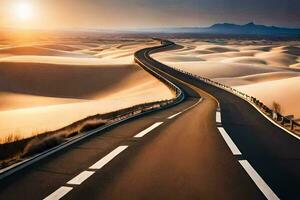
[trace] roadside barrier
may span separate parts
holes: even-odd
[[[261,101],[258,99],[252,96],[250,96],[236,89],[226,85],[201,76],[195,75],[191,73],[177,68],[171,67],[174,70],[185,74],[202,81],[213,86],[220,88],[229,92],[243,99],[253,105],[261,111],[271,120],[285,129],[292,132],[296,135],[300,133],[300,124],[294,120],[288,117],[283,116],[282,114],[275,111],[270,108]]]
[[[138,64],[145,70],[151,74],[165,84],[169,89],[175,93],[175,98],[172,99],[166,102],[165,101],[165,105],[161,105],[162,107],[167,106],[174,105],[179,103],[185,99],[185,95],[183,91],[177,86],[167,79],[148,66],[149,65],[151,66],[150,62],[157,62],[157,61],[153,59],[148,55],[159,51],[163,51],[173,46],[175,44],[171,42],[164,42],[163,40],[155,39],[161,41],[161,46],[152,47],[144,49],[137,51],[134,55],[134,59],[137,64]]]
[[[109,124],[101,126],[97,128],[72,137],[68,138],[62,143],[58,145],[48,149],[42,152],[29,157],[23,158],[19,160],[11,165],[0,170],[0,180],[22,169],[63,149],[69,146],[93,135],[101,131],[116,125],[124,122],[130,119],[136,118],[153,112],[169,108],[176,105],[180,103],[185,99],[185,95],[183,91],[178,87],[167,79],[162,76],[154,70],[147,66],[148,62],[150,61],[155,63],[156,61],[149,57],[148,53],[149,55],[153,49],[158,50],[158,49],[165,50],[165,47],[172,45],[170,43],[166,44],[163,44],[160,46],[155,47],[141,50],[135,53],[135,61],[144,69],[150,73],[161,81],[173,91],[176,95],[173,99],[143,104],[135,106],[131,108],[123,109],[121,114],[120,111],[116,111],[114,117]],[[142,60],[142,59],[138,57],[138,52],[145,52],[144,56],[146,57],[146,60]]]

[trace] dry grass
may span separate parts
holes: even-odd
[[[86,119],[83,121],[75,122],[75,123],[67,127],[57,131],[53,132],[48,132],[46,136],[43,136],[43,134],[39,134],[39,135],[35,137],[27,143],[22,153],[22,157],[32,156],[33,155],[39,153],[56,146],[64,142],[66,140],[65,139],[73,137],[79,134],[87,132],[95,129],[106,124],[107,122],[106,120],[98,119]]]
[[[14,133],[10,134],[7,136],[0,139],[0,143],[2,144],[15,142],[20,140],[22,139],[20,135],[19,134],[15,134]]]
[[[2,140],[0,146],[0,168],[5,167],[21,158],[34,155],[34,154],[39,153],[58,145],[64,142],[68,138],[74,137],[79,134],[83,134],[88,131],[97,128],[106,124],[109,120],[98,119],[103,116],[99,115],[96,116],[92,116],[82,120],[76,122],[68,126],[58,130],[53,131],[49,131],[39,134],[37,134],[29,138],[23,139],[19,135],[11,134],[7,137]]]
[[[281,105],[278,103],[274,101],[272,105],[273,111],[278,112],[276,113],[281,113],[282,111]]]
[[[62,135],[53,135],[48,137],[42,138],[41,139],[38,137],[35,138],[26,145],[22,155],[22,157],[32,156],[33,155],[44,151],[60,144],[64,141],[64,139]]]
[[[58,130],[54,131],[50,131],[34,136],[30,138],[23,139],[17,135],[12,134],[8,137],[3,140],[3,144],[0,144],[0,168],[5,167],[19,161],[20,159],[40,153],[46,150],[56,146],[64,142],[68,138],[74,137],[79,134],[83,134],[89,131],[97,128],[129,117],[140,113],[159,108],[159,107],[167,105],[172,101],[169,100],[161,101],[143,104],[138,105],[120,110],[104,114],[100,114],[94,115],[73,123],[68,126]]]
[[[79,131],[81,133],[93,130],[106,124],[108,122],[104,120],[93,120],[95,121],[91,121],[82,126]]]

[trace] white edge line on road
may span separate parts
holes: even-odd
[[[58,200],[60,199],[74,188],[70,187],[63,186],[61,187],[51,194],[42,200]]]
[[[164,123],[162,122],[157,122],[155,123],[146,129],[142,131],[133,137],[137,138],[142,137],[148,133],[162,124]]]
[[[93,165],[90,167],[89,168],[89,169],[96,170],[100,169],[109,162],[115,157],[127,148],[129,146],[120,146],[118,147],[108,154]]]
[[[218,129],[222,136],[225,141],[229,147],[233,154],[234,155],[242,155],[242,154],[238,148],[227,133],[223,127],[218,127]]]
[[[295,138],[299,140],[300,140],[300,136],[283,127],[277,123],[268,116],[262,111],[257,107],[256,106],[256,105],[251,102],[250,102],[247,100],[240,97],[240,98],[244,100],[250,104],[252,106],[259,112],[269,121],[276,126],[289,134]]]
[[[262,178],[255,170],[250,164],[247,160],[239,160],[240,163],[245,170],[251,178],[255,183],[257,186],[262,192],[268,200],[279,200],[279,198],[272,190]]]
[[[179,112],[179,113],[173,115],[169,117],[168,118],[168,119],[172,119],[177,116],[181,114],[183,112]]]
[[[203,97],[201,97],[196,104],[193,105],[183,110],[182,113],[187,111],[193,108],[203,101]]]
[[[212,86],[219,88],[236,96],[250,104],[252,106],[268,120],[276,126],[289,134],[295,138],[299,140],[300,140],[300,136],[295,133],[294,133],[291,131],[283,127],[274,121],[262,111],[253,103],[250,101],[244,98],[243,98],[239,95],[238,95],[235,93],[229,90],[225,89],[222,87],[214,85],[215,84],[204,82]],[[217,100],[218,104],[220,103]]]
[[[217,123],[221,123],[221,114],[218,110],[216,113],[216,121]]]
[[[82,172],[71,180],[67,182],[67,184],[74,185],[79,185],[87,179],[96,172],[92,171],[84,171]]]
[[[198,102],[193,105],[187,108],[180,112],[169,117],[167,118],[170,119],[171,119],[189,110],[193,108],[203,101],[203,97],[202,97],[197,101]]]

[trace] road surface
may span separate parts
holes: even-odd
[[[147,48],[135,53],[137,59],[181,88],[186,93],[186,100],[177,106],[128,121],[97,134],[52,155],[0,181],[0,199],[134,199],[286,199],[300,199],[299,189],[300,183],[300,145],[299,141],[271,123],[246,102],[227,92],[172,69],[152,59],[149,53],[180,48],[171,42],[165,41],[162,47]],[[216,113],[218,106],[219,101],[221,112]]]

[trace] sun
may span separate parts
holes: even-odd
[[[31,4],[27,2],[20,2],[16,4],[15,3],[14,9],[14,13],[16,17],[20,20],[29,20],[33,17],[34,13],[33,8]]]

